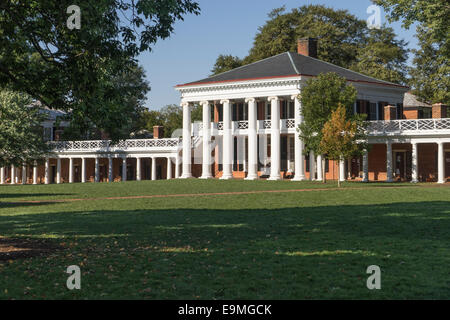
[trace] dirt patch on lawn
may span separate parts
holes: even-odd
[[[47,240],[40,239],[22,238],[9,238],[0,236],[0,261],[5,261],[14,260],[47,255],[62,248]]]

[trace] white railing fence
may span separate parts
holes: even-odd
[[[107,140],[78,141],[55,141],[49,142],[50,146],[53,151],[103,151],[126,150],[146,149],[153,148],[168,148],[181,147],[181,139],[177,138],[172,139],[144,139],[122,140],[115,144],[111,144],[111,141]]]
[[[398,133],[406,131],[425,131],[446,130],[450,130],[450,118],[443,118],[441,119],[415,119],[403,120],[381,121],[371,121],[368,127],[368,131],[370,134],[385,133]]]

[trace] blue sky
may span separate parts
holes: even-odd
[[[157,110],[169,104],[180,104],[180,96],[173,86],[180,84],[204,78],[209,75],[218,54],[231,54],[242,58],[247,55],[252,45],[254,37],[259,27],[268,20],[267,15],[272,9],[285,5],[287,10],[307,4],[320,4],[339,9],[346,9],[359,18],[366,20],[370,16],[366,12],[368,7],[373,3],[369,0],[250,0],[197,0],[201,8],[201,14],[197,16],[191,15],[175,25],[175,31],[169,39],[159,41],[154,47],[152,52],[143,54],[138,58],[145,70],[152,89],[148,95],[147,108]],[[415,31],[413,27],[409,30],[402,29],[400,23],[391,24],[399,38],[409,41],[409,47],[413,48],[418,44],[414,36]],[[382,23],[387,23],[382,10]]]

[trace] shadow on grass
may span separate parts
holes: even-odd
[[[152,282],[152,292],[141,291],[143,297],[180,299],[187,298],[247,299],[352,298],[388,297],[403,298],[450,298],[448,264],[450,260],[450,201],[427,201],[373,205],[357,205],[263,209],[222,210],[218,209],[122,210],[71,211],[49,214],[36,214],[9,216],[0,216],[0,234],[11,237],[23,236],[36,237],[51,234],[58,241],[78,243],[70,249],[89,257],[90,267],[103,270],[105,264],[111,264],[121,272],[120,277],[124,282],[120,292],[120,297],[130,297],[138,290],[148,288],[141,283],[142,276],[125,275],[128,269],[147,271]],[[383,271],[383,290],[378,293],[370,293],[365,286],[366,268],[373,264],[379,265]]]
[[[73,194],[63,193],[0,193],[0,200],[3,199],[20,198],[39,197],[52,197],[65,196],[69,196]]]

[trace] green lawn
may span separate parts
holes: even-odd
[[[0,259],[0,298],[125,299],[318,299],[327,298],[361,299],[450,298],[450,186],[398,184],[375,184],[347,183],[338,191],[335,183],[247,181],[191,180],[173,180],[94,184],[19,186],[0,186],[0,244],[20,238],[34,239],[59,248],[44,256],[21,259]],[[382,271],[382,289],[371,291],[366,288],[366,268],[371,265],[379,265]],[[66,287],[68,265],[79,265],[82,271],[81,290],[69,291]],[[318,189],[305,192],[277,192],[199,196],[194,194],[207,193],[287,190],[291,189]],[[104,199],[108,197],[163,195],[188,194],[189,196],[133,199]],[[60,199],[86,199],[82,201],[51,202]],[[39,200],[34,204],[22,201]]]

